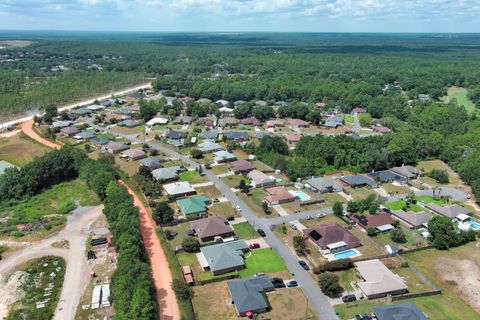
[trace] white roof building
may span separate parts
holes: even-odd
[[[163,187],[167,194],[173,196],[186,195],[190,194],[195,193],[195,189],[190,185],[190,183],[183,181],[179,182],[176,182],[164,185]]]
[[[163,124],[167,124],[169,121],[169,119],[165,117],[157,117],[148,121],[146,124],[149,127],[151,127],[158,124],[163,125]]]

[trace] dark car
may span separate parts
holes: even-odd
[[[372,320],[373,318],[370,314],[366,313],[362,313],[364,314],[357,314],[355,317],[356,320]]]
[[[391,213],[393,212],[388,208],[383,208],[382,210],[386,213],[392,214]]]
[[[266,233],[262,230],[264,229],[259,229],[261,228],[257,229],[258,234],[263,237],[267,236],[266,235]]]
[[[234,221],[235,219],[235,217],[233,216],[228,216],[227,219],[227,221]]]
[[[294,287],[298,286],[298,284],[296,280],[291,280],[286,283],[287,287]]]
[[[194,236],[195,235],[195,231],[191,229],[189,229],[186,231],[186,235],[189,236]]]
[[[273,284],[278,283],[284,283],[283,279],[281,278],[275,277],[271,279],[271,281]]]
[[[342,301],[345,303],[353,301],[356,301],[356,296],[353,294],[348,294],[350,295],[346,295],[342,297]]]
[[[258,243],[252,243],[249,245],[249,249],[253,250],[254,249],[260,248],[260,244]]]
[[[276,282],[278,283],[273,283],[274,288],[285,288],[286,286],[284,282]]]
[[[307,263],[303,260],[299,260],[298,262],[300,266],[304,269],[308,271],[309,269],[310,271],[310,268]]]

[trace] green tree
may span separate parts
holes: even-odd
[[[51,123],[52,122],[54,117],[58,115],[58,110],[56,106],[54,105],[49,105],[45,108],[45,112],[42,118],[43,121],[47,123]]]
[[[329,272],[325,272],[321,274],[320,274],[318,278],[318,282],[321,289],[324,294],[330,297],[339,297],[344,290],[340,285],[339,283],[339,279],[337,275]]]
[[[339,216],[343,216],[344,208],[343,210],[343,205],[342,203],[337,201],[333,204],[332,208],[334,215]]]
[[[176,296],[180,299],[184,300],[189,301],[193,298],[194,294],[194,293],[191,287],[182,280],[180,279],[173,279],[172,284],[172,288],[174,291]]]
[[[191,153],[192,158],[196,159],[200,159],[203,158],[203,152],[198,149],[193,149],[192,148]]]
[[[398,228],[396,228],[390,232],[390,236],[391,240],[397,243],[406,243],[407,241],[406,235],[405,234],[402,229]]]
[[[368,236],[373,237],[377,235],[378,234],[378,230],[376,228],[372,227],[368,227],[367,230],[367,232]]]
[[[262,204],[262,208],[265,214],[270,215],[271,213],[271,211],[267,203],[268,202],[263,201]]]
[[[294,236],[293,238],[293,242],[294,248],[297,254],[301,256],[304,256],[308,254],[309,252],[308,248],[306,244],[305,238],[304,238],[301,236]]]
[[[183,239],[182,244],[183,249],[187,252],[198,252],[198,251],[200,248],[200,244],[198,240],[196,238],[192,237],[187,237]]]
[[[157,224],[160,225],[169,223],[173,221],[174,219],[174,212],[172,208],[165,202],[162,202],[157,205],[154,209],[152,217]]]

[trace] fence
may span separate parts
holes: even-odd
[[[229,276],[217,277],[211,279],[198,281],[195,281],[194,285],[196,286],[199,285],[203,285],[211,283],[217,282],[234,279],[239,277],[238,273],[234,274]]]
[[[391,296],[390,299],[392,301],[396,301],[414,298],[419,297],[431,296],[443,294],[441,290],[433,290],[435,291],[431,291],[419,293],[406,294],[394,296]]]

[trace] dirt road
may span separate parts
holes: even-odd
[[[25,122],[24,122],[21,127],[22,131],[29,137],[38,142],[50,148],[55,149],[59,149],[61,148],[61,144],[52,142],[45,139],[36,133],[33,129],[33,120],[29,120]]]
[[[16,251],[0,262],[0,277],[3,278],[16,267],[32,259],[48,256],[59,256],[65,259],[66,265],[65,277],[62,289],[53,319],[56,320],[73,320],[75,317],[76,310],[81,297],[88,284],[91,268],[88,263],[85,255],[86,245],[89,234],[89,227],[98,217],[102,215],[103,205],[94,207],[82,207],[75,210],[68,218],[66,227],[61,231],[55,235],[31,245],[23,249]],[[68,249],[51,247],[54,242],[68,240],[69,244]]]
[[[180,313],[174,292],[171,287],[172,277],[166,257],[162,248],[158,237],[156,234],[156,225],[152,218],[150,213],[138,197],[123,181],[119,181],[119,183],[126,187],[129,193],[133,196],[135,206],[139,207],[140,219],[140,229],[147,254],[149,258],[157,296],[160,312],[160,320],[180,320]]]

